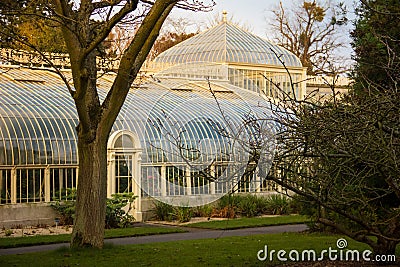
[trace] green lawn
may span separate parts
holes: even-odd
[[[256,227],[267,226],[287,224],[295,224],[308,222],[310,221],[306,216],[298,215],[282,215],[284,216],[268,217],[264,217],[244,218],[224,220],[211,220],[206,222],[202,222],[187,224],[184,226],[191,227],[211,229],[234,229]]]
[[[308,220],[305,216],[297,215],[289,215],[285,216],[269,217],[245,218],[234,219],[219,221],[211,221],[189,224],[184,226],[211,229],[233,229],[254,227],[287,224],[293,224],[307,222]],[[8,237],[0,238],[0,248],[5,248],[27,246],[58,243],[70,242],[70,234],[62,234],[60,235],[47,235],[19,237]],[[164,234],[182,232],[186,232],[183,229],[174,227],[132,227],[134,228],[107,229],[105,233],[105,238],[127,237],[160,234]]]
[[[4,256],[0,256],[0,266],[7,266],[128,266],[264,266],[278,263],[278,261],[272,262],[268,261],[260,262],[257,258],[257,253],[267,245],[269,251],[283,249],[288,252],[293,249],[300,251],[314,249],[318,254],[324,249],[337,249],[336,242],[340,236],[321,234],[282,233],[278,234],[268,234],[243,237],[232,237],[159,243],[119,246],[107,246],[102,250],[91,249],[77,250],[70,250],[66,248],[55,251],[38,253]],[[348,244],[347,248],[362,251],[369,247],[347,238]]]
[[[43,235],[20,237],[8,237],[0,238],[0,248],[7,248],[16,247],[37,245],[58,243],[69,242],[71,238],[71,234],[62,234],[60,235]],[[160,234],[164,234],[182,232],[186,232],[185,230],[180,228],[174,227],[131,227],[133,228],[110,229],[105,230],[105,238],[130,237],[135,236],[139,236]]]

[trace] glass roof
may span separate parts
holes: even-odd
[[[233,149],[224,133],[233,131],[237,135],[246,136],[247,128],[242,126],[244,118],[251,116],[264,119],[271,117],[270,110],[261,107],[265,100],[257,94],[235,87],[227,82],[199,80],[195,81],[181,78],[166,78],[161,75],[156,78],[149,78],[138,88],[132,88],[112,131],[123,130],[131,131],[139,137],[143,151],[143,163],[177,161],[174,145],[168,137],[174,132],[184,147],[200,146],[206,153],[195,158],[205,162],[218,151],[226,154]],[[77,137],[75,129],[78,122],[74,104],[64,84],[56,75],[44,70],[31,70],[20,68],[10,68],[5,71],[0,69],[0,166],[43,164],[77,164]],[[100,98],[104,98],[113,78],[110,74],[99,79],[98,86]],[[219,102],[218,106],[210,91],[211,87]]]
[[[194,36],[176,45],[160,54],[155,60],[155,63],[162,64],[179,64],[193,62],[235,63],[261,64],[282,66],[274,52],[281,57],[287,67],[302,67],[300,60],[291,52],[262,38],[252,34],[228,22],[221,22],[220,24],[204,32]]]

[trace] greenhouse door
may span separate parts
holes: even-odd
[[[134,192],[133,190],[134,178],[133,174],[134,172],[133,165],[133,161],[134,153],[118,153],[118,151],[115,155],[115,175],[114,188],[113,193],[130,193]]]
[[[108,143],[108,173],[107,196],[109,199],[113,194],[122,193],[132,193],[137,197],[135,203],[135,216],[136,220],[141,220],[141,207],[140,203],[141,199],[140,181],[141,167],[141,150],[140,143],[136,135],[128,131],[116,131],[110,137]]]

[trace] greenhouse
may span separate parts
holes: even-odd
[[[227,21],[225,15],[223,21],[218,25],[204,32],[194,36],[187,40],[182,42],[162,53],[156,58],[151,66],[158,72],[161,70],[168,72],[169,77],[201,78],[205,76],[224,79],[228,80],[230,84],[268,96],[273,97],[277,97],[279,92],[277,85],[284,92],[291,93],[290,77],[295,88],[295,93],[298,98],[302,98],[305,94],[305,89],[306,69],[302,67],[300,60],[293,53],[262,38],[252,34]],[[203,64],[207,67],[209,62],[214,63],[212,68],[199,68],[199,64]],[[168,70],[169,67],[174,70]]]
[[[268,171],[274,148],[273,108],[266,108],[269,97],[275,97],[272,83],[280,83],[284,91],[289,78],[281,62],[290,70],[293,77],[300,82],[306,72],[296,57],[287,51],[241,29],[225,20],[218,25],[179,44],[163,53],[144,71],[140,81],[133,85],[109,138],[108,145],[108,197],[116,193],[133,192],[138,198],[135,204],[135,214],[137,221],[142,219],[143,204],[151,197],[171,204],[193,206],[206,204],[229,192],[251,192],[270,191],[275,186],[262,180],[262,171]],[[75,129],[78,122],[74,104],[63,81],[55,74],[44,68],[34,70],[4,63],[0,69],[0,207],[65,200],[68,196],[68,190],[78,187],[77,137]],[[98,80],[99,97],[104,98],[114,79],[113,74],[104,74]],[[304,85],[298,83],[295,94],[300,98],[305,92]],[[251,151],[261,151],[259,158],[254,159]],[[71,77],[70,69],[63,69],[64,76]],[[282,61],[276,60],[275,54],[279,54]]]

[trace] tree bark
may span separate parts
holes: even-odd
[[[79,169],[77,193],[77,197],[75,211],[75,219],[71,242],[71,247],[93,247],[102,248],[104,243],[104,234],[106,210],[107,176],[107,154],[106,139],[101,138],[101,134],[97,134],[96,138],[92,141],[86,141],[83,137],[78,138],[79,160]]]

